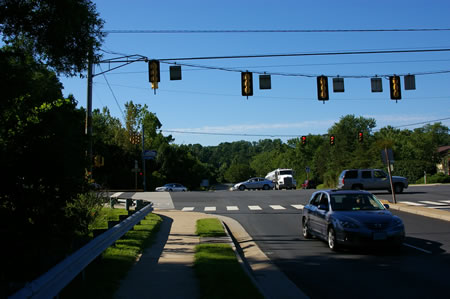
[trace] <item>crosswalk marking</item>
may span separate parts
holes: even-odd
[[[255,206],[251,205],[253,206],[248,206],[250,210],[262,210],[262,208],[260,206],[256,205]]]
[[[442,203],[430,201],[418,201],[421,203],[433,205],[447,205],[444,203]]]
[[[429,208],[440,209],[449,209],[450,207],[449,205],[444,205],[446,206],[435,206]]]
[[[236,206],[228,206],[226,207],[228,211],[236,211],[240,209]]]
[[[448,203],[450,203],[450,200],[441,200],[441,202]]]
[[[414,202],[404,201],[399,201],[399,203],[402,203],[415,206],[424,206],[425,204],[418,203]]]
[[[117,192],[113,194],[109,197],[111,197],[116,198],[120,196],[120,195],[124,193],[122,192]]]
[[[216,211],[216,207],[206,207],[205,206],[204,211]]]
[[[283,206],[279,205],[270,205],[271,208],[275,210],[284,210],[285,208]]]
[[[304,205],[298,204],[300,205],[290,205],[293,207],[297,209],[299,209],[299,210],[304,208]]]
[[[184,211],[193,211],[194,209],[194,207],[185,207],[181,210]]]

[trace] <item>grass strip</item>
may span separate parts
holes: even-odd
[[[60,298],[112,298],[119,286],[121,280],[125,277],[127,273],[136,262],[137,258],[143,251],[147,247],[152,243],[159,229],[162,219],[156,214],[151,213],[144,218],[139,225],[135,225],[133,230],[128,232],[112,246],[108,248],[102,253],[101,258],[94,261],[86,268],[84,281],[79,276],[61,292]],[[118,220],[118,215],[123,214],[127,214],[127,211],[122,209],[109,209],[105,208],[101,217],[103,219],[94,224],[92,229],[107,227],[107,220]]]
[[[229,244],[206,244],[197,244],[196,249],[194,266],[196,274],[199,280],[201,298],[264,298],[252,282],[239,263],[237,259],[234,251]],[[218,219],[200,219],[197,223],[197,231],[200,231],[207,236],[216,235],[219,231],[217,225],[210,223],[218,222],[222,231],[219,236],[225,235],[223,228]],[[213,229],[210,231],[206,230],[209,227]]]
[[[216,218],[208,218],[204,219],[200,219],[197,221],[196,232],[200,237],[217,237],[226,236],[226,234],[220,221]]]

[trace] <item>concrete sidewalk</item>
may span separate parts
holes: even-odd
[[[195,213],[189,213],[178,211],[157,211],[156,213],[164,219],[154,244],[143,253],[136,265],[132,268],[116,293],[114,298],[199,298],[199,293],[198,286],[193,268],[195,246],[200,243],[200,238],[195,234],[197,220],[203,218],[210,218],[210,215]]]
[[[232,242],[231,237],[221,238],[209,238],[202,240],[195,234],[196,228],[196,223],[198,219],[215,217],[220,219],[234,239],[237,248],[233,246],[236,252],[245,254],[243,266],[257,287],[266,298],[307,298],[277,267],[272,264],[238,222],[228,217],[192,212],[186,212],[171,210],[158,210],[154,211],[164,219],[154,244],[144,252],[136,264],[121,283],[119,288],[115,295],[116,299],[133,298],[199,298],[198,284],[193,267],[195,246],[202,242],[216,242],[225,243]],[[245,246],[240,247],[239,242],[245,243]]]

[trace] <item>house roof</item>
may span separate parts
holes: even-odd
[[[438,150],[437,148],[438,153],[440,153],[444,154],[450,150],[450,145],[446,145],[448,146],[442,146],[438,147]]]

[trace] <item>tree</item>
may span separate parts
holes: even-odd
[[[57,1],[47,0],[2,0],[0,6],[0,31],[4,43],[28,49],[36,60],[44,62],[58,73],[63,73],[67,75],[74,75],[86,69],[90,54],[95,62],[101,57],[98,53],[104,38],[102,30],[104,21],[100,19],[95,6],[90,0],[61,0]]]
[[[253,171],[248,164],[238,163],[232,163],[228,169],[225,173],[225,179],[229,182],[235,183],[237,182],[244,181],[248,179],[254,175]]]

